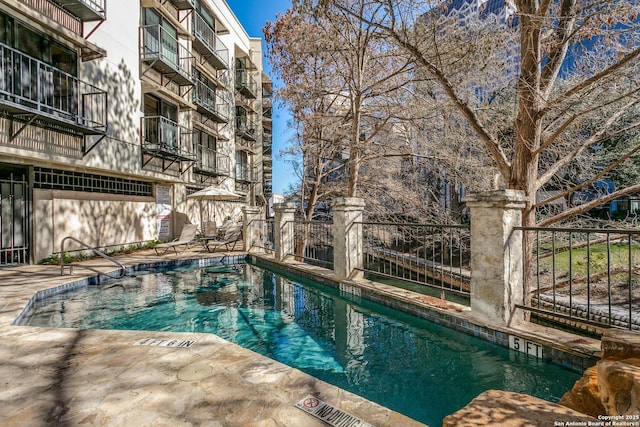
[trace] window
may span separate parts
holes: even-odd
[[[34,188],[39,189],[48,189],[116,194],[152,197],[152,183],[137,180],[117,178],[93,174],[59,170],[46,168],[34,167]]]
[[[236,106],[236,128],[239,130],[245,130],[247,127],[247,111],[243,108],[239,106]]]
[[[20,51],[27,55],[72,75],[77,77],[77,52],[51,39],[46,35],[39,32],[23,23],[4,14],[0,13],[0,43],[7,45]]]
[[[236,179],[243,181],[249,181],[249,163],[248,154],[243,151],[236,151]]]
[[[144,36],[145,52],[148,54],[157,55],[163,60],[173,65],[174,68],[178,69],[178,51],[177,30],[165,19],[157,12],[153,9],[145,7],[143,16],[145,29],[145,38]]]
[[[210,27],[215,31],[215,20],[212,14],[203,5],[201,0],[196,0],[196,9],[199,14]]]
[[[178,148],[178,127],[177,123],[178,117],[178,107],[152,95],[146,94],[144,98],[145,134],[145,142],[160,145],[163,149],[174,150]]]
[[[216,170],[216,156],[217,142],[215,137],[197,128],[194,131],[194,149],[198,166],[203,170],[214,171]]]

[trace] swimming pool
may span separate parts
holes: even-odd
[[[24,319],[22,325],[136,330],[187,331],[212,333],[388,407],[430,425],[440,425],[443,417],[458,410],[484,390],[497,389],[528,393],[549,400],[556,400],[575,383],[579,374],[377,304],[304,280],[292,280],[251,265],[221,265],[204,268],[179,268],[167,271],[153,270],[105,286],[91,286],[38,302],[32,315]]]

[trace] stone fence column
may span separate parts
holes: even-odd
[[[463,200],[470,209],[471,223],[471,310],[473,314],[486,320],[504,325],[516,325],[524,322],[525,316],[523,310],[516,310],[514,305],[523,303],[523,255],[522,232],[514,231],[514,227],[522,225],[522,211],[526,203],[525,192],[513,190],[501,190],[470,194]]]
[[[291,223],[295,220],[295,213],[296,209],[294,203],[280,203],[273,206],[275,215],[274,222],[274,229],[275,259],[278,261],[283,261],[287,255],[293,253],[294,245],[294,229]]]
[[[264,248],[263,233],[264,218],[262,214],[262,209],[255,206],[245,206],[243,209],[243,230],[244,250],[248,252],[254,247]]]
[[[362,222],[365,203],[363,199],[357,198],[339,198],[333,206],[334,236],[334,273],[340,279],[349,277],[355,270],[363,268],[363,232],[361,224],[355,224]]]

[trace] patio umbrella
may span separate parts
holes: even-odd
[[[186,197],[189,199],[202,200],[221,201],[232,201],[237,200],[242,198],[243,196],[235,193],[231,191],[224,188],[214,186],[210,186],[191,194]],[[213,211],[214,221],[215,223],[215,208]],[[202,204],[201,207],[201,222],[202,220]]]
[[[187,198],[203,200],[233,200],[242,198],[243,196],[232,192],[224,188],[217,187],[213,186],[210,186],[191,194],[187,196]]]

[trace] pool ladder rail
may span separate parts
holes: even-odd
[[[113,258],[105,254],[99,250],[76,238],[71,236],[67,236],[62,240],[61,244],[60,263],[61,271],[61,275],[65,275],[65,268],[69,268],[69,275],[73,274],[73,265],[70,263],[65,265],[64,261],[65,257],[65,244],[67,240],[72,240],[75,242],[92,251],[96,254],[120,267],[119,274],[118,276],[115,276],[110,273],[100,272],[99,274],[106,276],[112,279],[120,279],[126,275],[126,269],[125,265]]]

